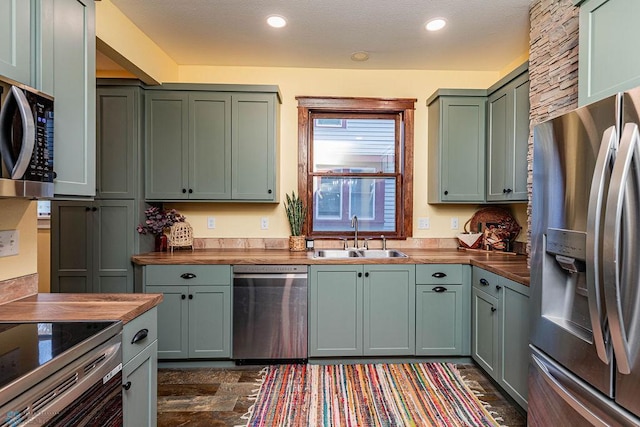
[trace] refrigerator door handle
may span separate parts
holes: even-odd
[[[563,384],[563,374],[555,369],[552,370],[545,362],[532,353],[531,356],[532,364],[550,388],[570,406],[593,425],[596,426],[608,427],[610,425],[603,420],[596,414],[590,410],[587,402],[583,402]]]
[[[621,270],[620,244],[622,236],[622,225],[623,209],[628,180],[634,178],[637,187],[640,179],[637,167],[632,170],[632,160],[635,155],[636,162],[640,162],[640,135],[637,124],[629,123],[624,126],[617,158],[612,173],[610,189],[607,199],[605,218],[605,229],[611,238],[605,239],[603,244],[604,270],[604,290],[608,321],[613,349],[616,359],[618,370],[621,374],[631,374],[632,353],[637,353],[637,348],[638,339],[633,337],[633,341],[629,342],[622,311]],[[631,318],[632,330],[638,323],[638,310],[634,310]],[[626,229],[624,234],[630,234],[630,230]]]
[[[604,132],[594,171],[589,198],[587,221],[586,264],[586,275],[588,298],[589,313],[592,327],[594,344],[596,348],[598,356],[604,363],[609,364],[610,360],[609,353],[605,344],[604,323],[606,319],[604,313],[604,305],[601,294],[602,284],[601,280],[602,268],[602,261],[600,256],[602,247],[601,221],[606,188],[610,176],[609,172],[614,159],[614,154],[617,147],[617,134],[615,126],[611,126]]]

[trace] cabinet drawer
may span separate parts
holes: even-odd
[[[145,285],[175,285],[179,284],[190,285],[231,285],[231,267],[228,265],[154,265],[145,267]]]
[[[123,364],[125,364],[149,345],[157,339],[157,308],[154,307],[143,314],[137,317],[128,323],[124,325],[122,337],[123,343]]]
[[[491,296],[496,297],[500,296],[500,291],[503,285],[501,276],[498,275],[480,268],[474,267],[473,270],[472,283],[473,287],[478,289]]]
[[[458,264],[425,264],[416,266],[416,284],[462,284],[462,265]]]

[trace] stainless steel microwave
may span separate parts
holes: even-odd
[[[16,197],[47,198],[53,196],[53,183],[55,175],[53,159],[54,151],[54,98],[22,84],[0,77],[0,155],[1,163],[0,188],[0,197]]]

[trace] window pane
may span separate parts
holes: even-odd
[[[374,173],[378,172],[395,173],[395,120],[387,119],[314,119],[313,134],[313,172],[337,172],[355,168],[366,169]],[[343,126],[337,126],[338,121]],[[329,123],[335,123],[331,127]]]
[[[375,232],[395,232],[396,215],[395,210],[396,196],[395,179],[391,178],[324,177],[314,177],[314,195],[313,232],[332,231],[341,231],[352,232],[351,219],[355,214],[358,218],[360,231]]]

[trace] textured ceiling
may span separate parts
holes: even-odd
[[[458,70],[501,70],[528,51],[530,0],[200,0],[111,0],[119,9],[179,65],[217,65],[371,69]],[[436,33],[428,33],[423,25],[433,17],[443,17],[449,22],[445,29]],[[280,30],[267,27],[265,20],[271,14],[283,15],[289,24]],[[354,62],[349,58],[355,51],[368,51],[371,58],[365,62]]]

